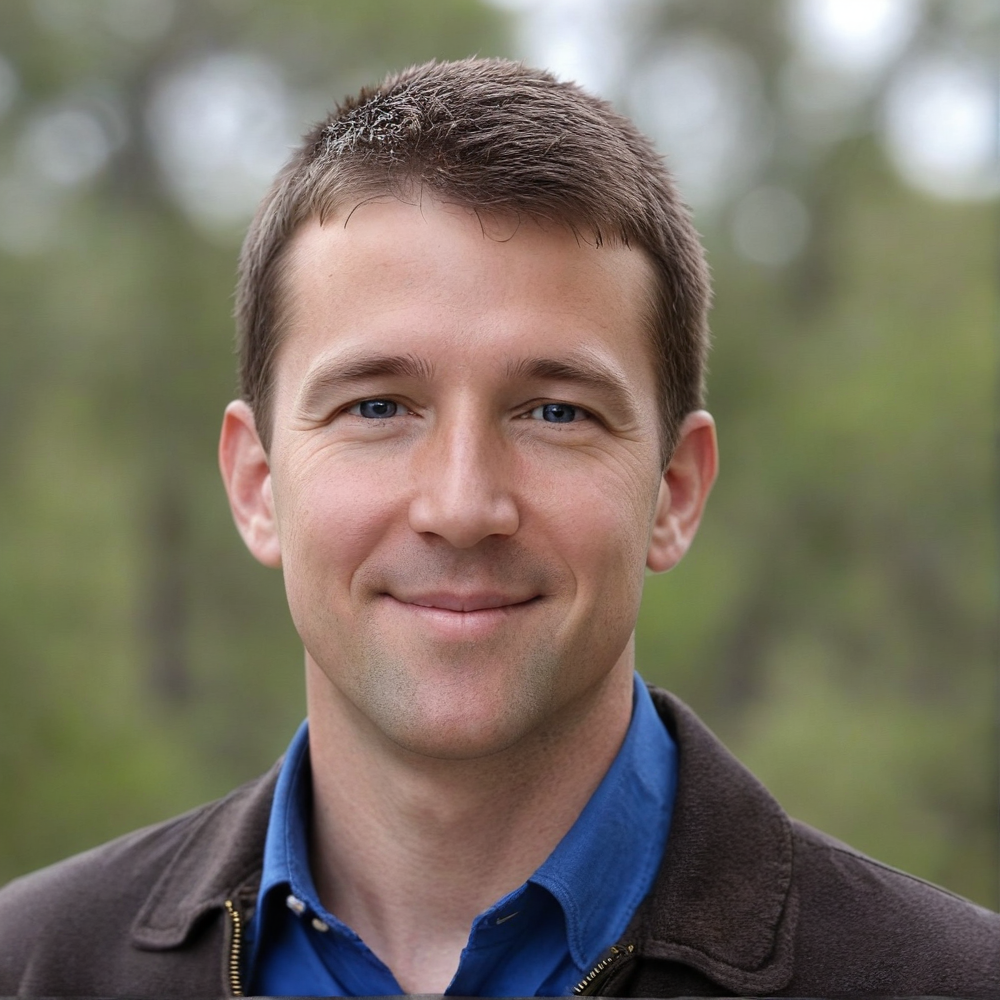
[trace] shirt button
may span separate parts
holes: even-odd
[[[328,925],[318,917],[314,917],[311,922],[313,927],[320,932],[327,932],[329,929]]]
[[[286,906],[297,915],[300,917],[306,908],[305,903],[292,894],[291,894],[286,897]]]

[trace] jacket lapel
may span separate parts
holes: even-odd
[[[191,827],[155,885],[132,925],[132,942],[143,950],[168,950],[182,945],[198,921],[210,911],[223,908],[225,900],[238,896],[246,898],[259,882],[269,815],[281,760],[266,774],[242,786],[205,810],[179,817],[176,824],[190,823]]]
[[[793,938],[796,919],[795,897],[791,890],[793,852],[790,820],[766,789],[742,766],[680,699],[655,687],[650,691],[663,721],[677,742],[679,753],[678,787],[665,857],[653,889],[638,911],[632,927],[642,957],[670,960],[691,966],[731,991],[760,993],[778,990],[790,980],[793,969]]]

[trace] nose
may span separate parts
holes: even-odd
[[[409,526],[418,533],[438,535],[456,548],[466,549],[491,536],[509,536],[515,533],[519,524],[519,513],[511,487],[508,458],[499,434],[493,433],[485,420],[456,420],[442,424],[434,430],[416,458],[416,491],[409,508]]]

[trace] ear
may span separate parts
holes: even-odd
[[[694,539],[703,510],[717,473],[718,455],[714,421],[706,411],[694,411],[687,416],[681,426],[676,447],[660,483],[646,564],[654,572],[663,572],[673,568],[684,555]]]
[[[276,568],[281,566],[280,546],[274,509],[268,456],[258,436],[252,411],[245,401],[236,400],[226,407],[219,444],[219,464],[235,523],[247,547],[253,556],[266,566]]]

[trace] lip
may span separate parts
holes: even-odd
[[[538,595],[523,597],[519,595],[507,595],[494,592],[457,593],[453,592],[438,591],[412,595],[399,596],[392,594],[385,595],[398,602],[413,607],[437,611],[465,614],[514,608],[529,604],[536,600]]]
[[[419,633],[434,641],[442,643],[487,641],[510,628],[539,603],[540,594],[525,598],[518,596],[490,593],[459,594],[448,592],[436,592],[400,597],[387,593],[381,595],[387,610],[398,623],[408,629],[416,627]]]

